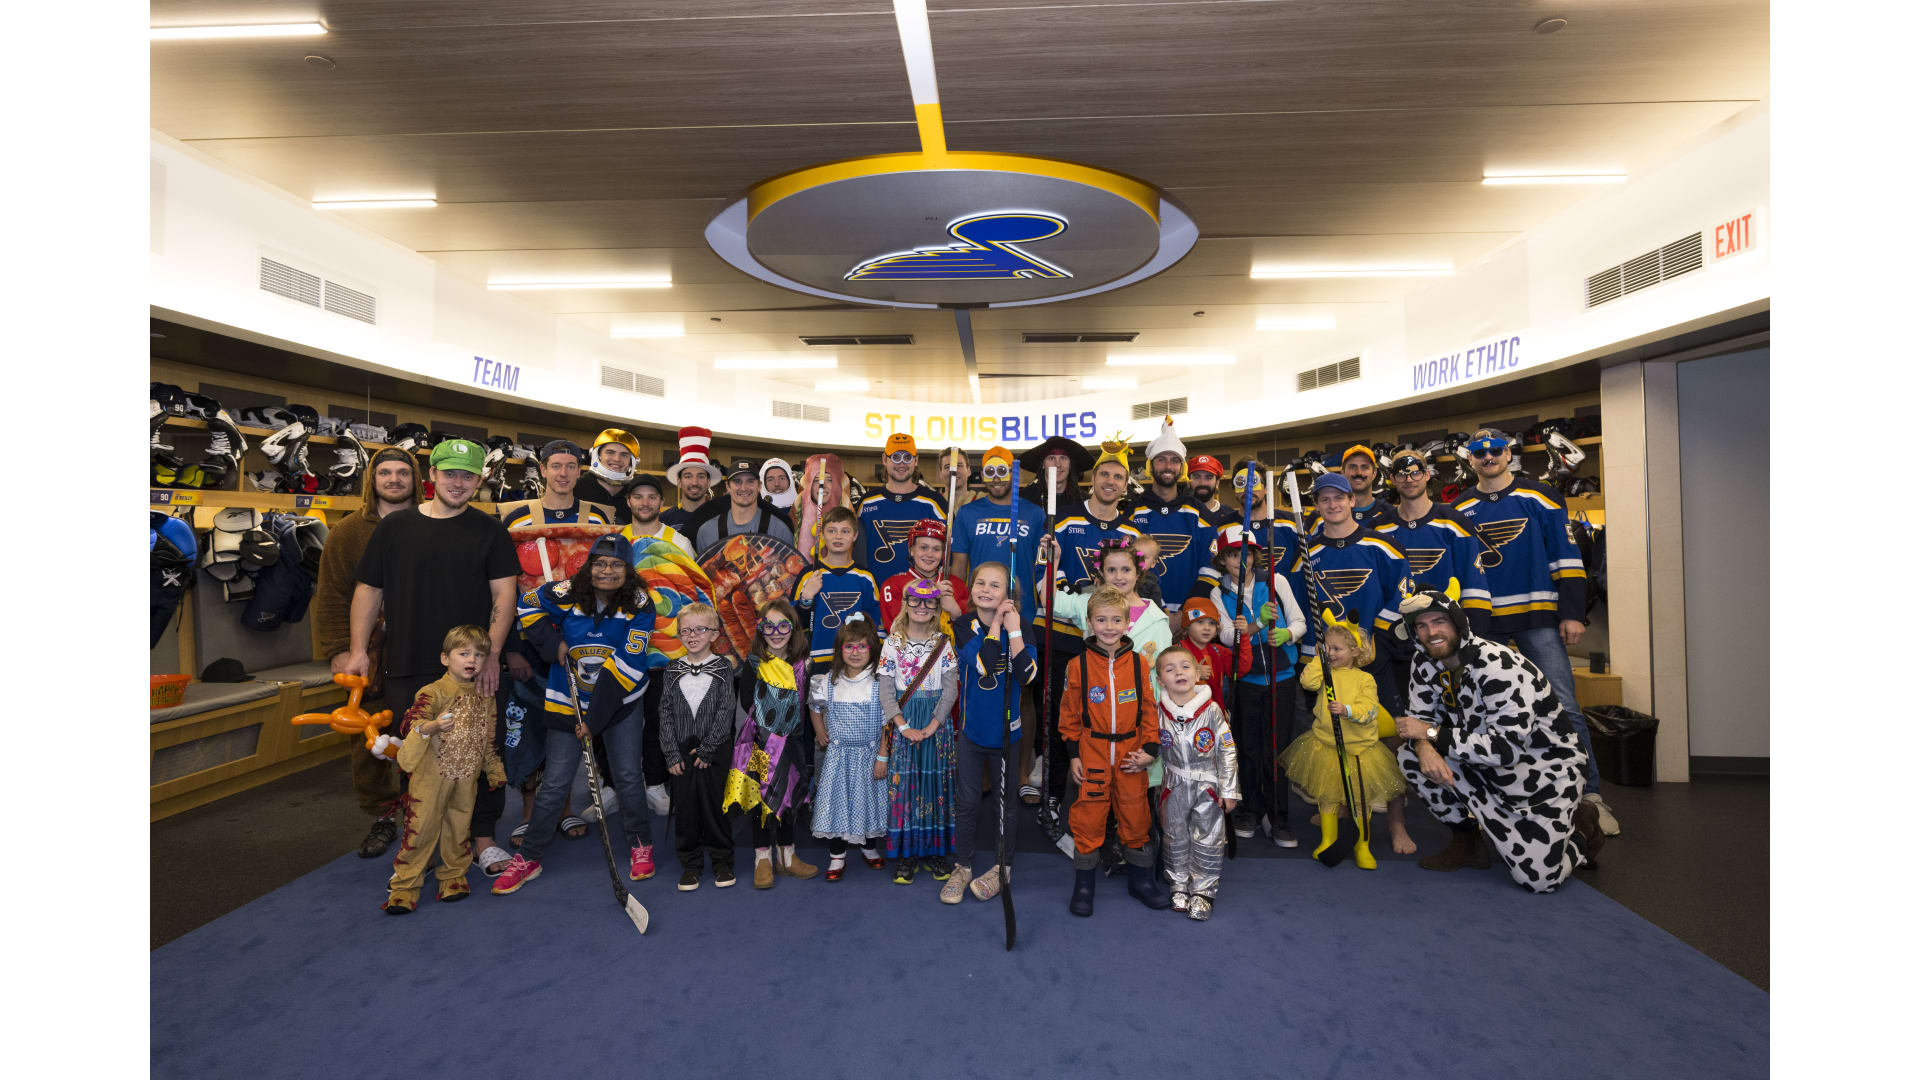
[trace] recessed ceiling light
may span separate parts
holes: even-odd
[[[1332,316],[1322,315],[1320,316],[1275,316],[1257,317],[1256,329],[1262,331],[1320,331],[1336,329],[1336,319]]]
[[[1083,390],[1128,390],[1137,389],[1139,384],[1137,379],[1128,377],[1106,377],[1092,376],[1081,379],[1081,383]]]
[[[832,355],[824,356],[776,353],[772,354],[725,354],[714,357],[713,366],[715,370],[805,370],[837,368],[837,357]]]
[[[1110,366],[1225,366],[1234,364],[1236,357],[1232,354],[1207,353],[1193,354],[1155,354],[1136,353],[1132,354],[1108,354],[1106,364]]]
[[[314,201],[312,205],[315,210],[398,209],[405,208],[432,208],[437,206],[437,200],[430,198],[418,199],[350,200],[326,201]]]
[[[306,23],[173,27],[150,27],[150,40],[165,40],[303,37],[326,35],[327,29],[319,23]]]
[[[1254,280],[1302,279],[1313,278],[1415,277],[1436,277],[1451,276],[1453,269],[1451,265],[1428,266],[1363,266],[1283,267],[1255,268],[1249,275]]]
[[[488,288],[497,291],[550,291],[573,290],[650,289],[670,289],[672,285],[671,279],[610,279],[592,280],[568,279],[564,280],[516,280],[488,281]]]
[[[869,380],[862,378],[846,378],[842,379],[827,379],[815,380],[814,389],[819,392],[867,392],[870,387]]]
[[[1601,171],[1597,172],[1504,173],[1489,173],[1483,175],[1483,185],[1494,186],[1561,184],[1603,184],[1624,182],[1628,175],[1623,171]]]
[[[1565,28],[1568,24],[1568,19],[1557,17],[1552,17],[1541,20],[1532,27],[1537,34],[1551,34]]]
[[[685,337],[685,331],[682,327],[662,326],[638,326],[634,327],[615,327],[609,335],[614,339],[660,339]]]
[[[303,56],[303,61],[309,65],[325,70],[334,70],[337,65],[333,60],[323,55],[315,54]]]

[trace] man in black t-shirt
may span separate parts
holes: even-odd
[[[429,502],[385,515],[373,531],[356,569],[357,582],[350,613],[350,652],[344,671],[363,676],[369,673],[368,645],[372,629],[384,606],[387,633],[383,657],[386,701],[398,717],[411,705],[421,689],[444,674],[440,659],[442,638],[451,627],[470,624],[488,627],[491,649],[476,678],[478,691],[492,696],[498,687],[503,653],[514,617],[518,563],[507,529],[493,517],[467,505],[477,491],[484,468],[484,447],[465,439],[451,439],[434,447],[430,462],[435,495]],[[504,806],[504,791],[482,791],[476,800],[472,829],[483,868],[491,867],[489,848],[503,864],[508,856],[492,844],[492,831]]]

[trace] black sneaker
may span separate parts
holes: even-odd
[[[685,868],[681,875],[678,886],[678,891],[689,892],[699,889],[701,874],[699,868]]]
[[[918,860],[906,858],[896,859],[893,880],[895,884],[904,885],[910,885],[914,879],[918,866]]]
[[[382,856],[397,836],[397,825],[392,817],[382,817],[375,820],[359,847],[357,853],[361,858],[376,858]]]
[[[714,867],[714,879],[716,888],[724,888],[732,886],[736,883],[735,873],[731,865],[720,865]],[[698,879],[696,875],[696,885]]]

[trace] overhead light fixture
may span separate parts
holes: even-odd
[[[314,201],[312,205],[315,210],[401,209],[406,208],[432,208],[437,206],[437,200],[430,198],[418,199],[354,200],[326,201]]]
[[[1285,267],[1255,268],[1249,275],[1253,280],[1307,279],[1311,278],[1422,277],[1443,277],[1452,275],[1454,268],[1450,264],[1427,266],[1367,266]]]
[[[1199,354],[1108,354],[1106,364],[1110,366],[1225,366],[1234,364],[1237,360],[1233,354],[1204,353]]]
[[[611,279],[585,280],[577,279],[555,280],[518,280],[488,281],[488,288],[497,291],[551,291],[574,290],[651,289],[666,289],[672,287],[671,278],[653,278],[649,279]]]
[[[326,35],[327,30],[321,23],[305,23],[170,27],[149,27],[150,40],[221,39],[305,37]]]
[[[837,368],[837,356],[829,355],[825,356],[793,354],[724,354],[715,357],[713,364],[714,370],[809,370]]]
[[[1089,391],[1102,390],[1130,390],[1137,389],[1139,384],[1137,379],[1128,377],[1104,377],[1094,376],[1082,378],[1081,383],[1082,388]]]
[[[1578,173],[1566,172],[1540,173],[1488,173],[1483,175],[1483,185],[1494,186],[1567,184],[1608,184],[1624,182],[1628,177],[1625,171],[1603,171]]]
[[[1256,329],[1260,331],[1320,331],[1336,329],[1336,321],[1334,316],[1322,316],[1276,316],[1258,317],[1256,321]]]
[[[869,380],[862,378],[843,378],[841,379],[822,379],[814,381],[814,389],[818,392],[843,392],[852,393],[867,392],[870,388]]]
[[[639,326],[637,327],[615,327],[610,334],[611,339],[657,339],[680,338],[685,336],[684,327],[658,326],[653,327]]]

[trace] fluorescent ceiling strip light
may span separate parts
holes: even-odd
[[[1094,376],[1082,378],[1081,382],[1082,388],[1089,391],[1104,390],[1130,390],[1137,389],[1139,384],[1137,379],[1126,377],[1102,377]]]
[[[684,328],[676,327],[620,327],[612,330],[609,336],[613,339],[655,339],[680,338],[685,336]]]
[[[312,205],[315,210],[395,209],[408,208],[432,208],[437,206],[437,201],[431,198],[421,199],[356,200],[330,201],[314,201]]]
[[[1483,174],[1483,185],[1496,186],[1562,184],[1607,184],[1624,182],[1628,175],[1623,171],[1583,173],[1528,173]]]
[[[1270,316],[1256,318],[1256,329],[1260,331],[1319,331],[1336,329],[1336,319],[1331,316]]]
[[[983,404],[981,388],[981,381],[977,373],[968,373],[968,378],[972,399],[974,404]]]
[[[150,40],[226,39],[299,37],[322,36],[328,32],[322,24],[310,23],[166,27],[149,27]]]
[[[1109,354],[1105,361],[1108,366],[1228,366],[1237,362],[1233,354]]]
[[[715,357],[713,364],[714,370],[808,370],[837,368],[837,356],[817,357],[779,354],[767,355],[750,355],[723,355]]]
[[[929,21],[925,0],[894,0],[894,11],[905,58],[912,100],[915,105],[937,104],[939,100]]]
[[[822,379],[814,381],[814,389],[818,392],[847,392],[851,393],[864,392],[870,390],[870,383],[868,379],[862,378],[845,378],[841,379]]]
[[[1421,267],[1291,267],[1257,268],[1250,272],[1250,277],[1255,280],[1306,279],[1313,278],[1418,277],[1443,277],[1452,275],[1454,269],[1449,265]]]
[[[634,289],[661,289],[672,288],[671,279],[607,279],[603,280],[488,281],[488,289],[498,291],[544,291]]]

